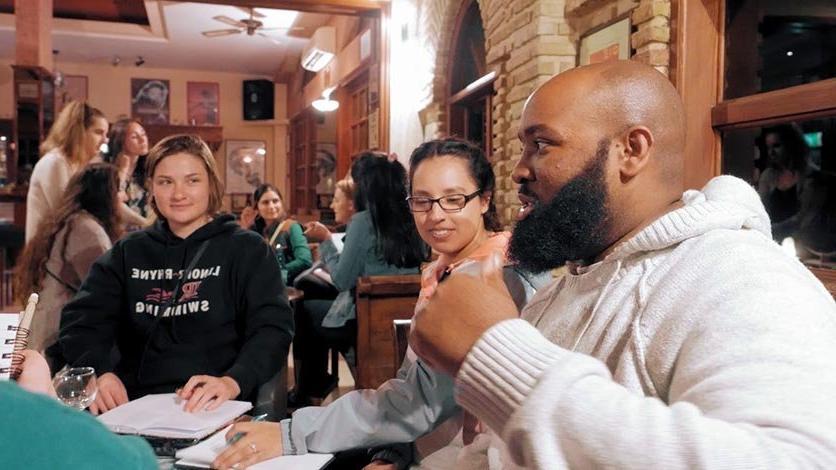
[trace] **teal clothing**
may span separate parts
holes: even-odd
[[[344,326],[348,320],[355,319],[354,290],[358,277],[365,276],[405,274],[419,274],[419,266],[399,268],[386,262],[377,248],[377,234],[368,211],[360,211],[353,216],[347,228],[341,253],[338,252],[333,242],[328,240],[320,244],[320,256],[327,266],[333,283],[340,292],[322,322],[323,327],[336,328]]]
[[[276,252],[277,258],[282,269],[282,274],[286,285],[292,285],[296,277],[303,271],[311,266],[313,262],[313,257],[306,238],[303,233],[303,229],[300,224],[295,222],[290,225],[289,230],[278,235],[273,246]]]
[[[3,468],[18,469],[100,469],[109,468],[158,470],[158,464],[151,448],[142,438],[131,436],[119,436],[112,433],[92,416],[63,405],[55,399],[25,391],[14,383],[0,382],[0,438],[0,453],[3,457]]]

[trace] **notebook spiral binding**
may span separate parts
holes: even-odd
[[[29,329],[17,326],[8,326],[8,331],[15,331],[15,338],[4,340],[6,345],[13,344],[13,352],[3,354],[1,358],[6,359],[11,358],[11,363],[9,367],[0,367],[0,374],[9,374],[11,379],[16,380],[22,372],[22,365],[25,358],[22,352],[26,347],[31,330]]]

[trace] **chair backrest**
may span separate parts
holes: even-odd
[[[408,341],[412,319],[394,319],[393,324],[394,343],[395,361],[394,366],[397,371],[400,367],[404,360],[408,346]]]
[[[399,365],[396,352],[392,323],[396,319],[411,319],[420,290],[420,274],[408,275],[370,276],[358,278],[356,293],[357,325],[357,346],[356,365],[357,373],[356,388],[375,388],[387,380],[394,377]]]

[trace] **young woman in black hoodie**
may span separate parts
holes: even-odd
[[[90,410],[97,415],[145,394],[179,391],[187,410],[212,409],[229,399],[253,400],[259,386],[269,380],[285,362],[293,332],[293,322],[275,255],[257,234],[240,228],[232,215],[219,215],[223,190],[211,151],[199,137],[181,134],[163,139],[151,150],[147,163],[148,187],[158,220],[152,227],[127,235],[93,265],[79,293],[62,311],[60,341],[66,361],[73,366],[92,366],[97,371],[99,392]]]

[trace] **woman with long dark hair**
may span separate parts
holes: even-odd
[[[120,214],[130,230],[143,228],[153,223],[154,217],[148,203],[148,193],[145,187],[145,159],[149,149],[149,141],[145,130],[138,120],[131,118],[123,118],[114,123],[110,130],[108,137],[108,151],[104,155],[105,161],[112,163],[118,167],[122,188],[128,198],[120,209]]]
[[[356,312],[354,302],[354,294],[357,278],[362,276],[418,273],[421,262],[427,259],[427,248],[419,236],[407,203],[406,171],[399,162],[379,153],[365,152],[359,156],[352,166],[351,173],[355,185],[354,204],[357,211],[351,219],[344,237],[344,247],[340,253],[338,246],[343,234],[331,234],[325,226],[317,222],[309,224],[306,234],[312,240],[321,241],[320,252],[339,294],[335,300],[305,300],[296,318],[296,335],[294,339],[294,356],[298,367],[296,388],[289,398],[291,406],[315,402],[324,397],[336,383],[326,371],[329,347],[336,347],[351,359],[356,337]]]
[[[40,294],[29,344],[30,349],[43,352],[57,341],[61,308],[75,295],[93,263],[98,257],[111,248],[112,244],[121,235],[121,224],[117,213],[119,177],[116,167],[110,164],[97,163],[88,166],[71,178],[56,208],[43,218],[34,236],[27,244],[19,260],[15,280],[15,291],[18,303],[24,304],[30,293],[36,292]],[[54,366],[57,359],[55,352],[47,352],[46,356]]]
[[[265,183],[258,186],[253,194],[253,203],[255,207],[246,207],[241,216],[240,223],[242,227],[252,230],[264,237],[265,241],[274,249],[282,271],[283,282],[287,285],[292,285],[297,275],[312,265],[313,258],[301,225],[293,219],[289,218],[284,206],[282,195],[278,188],[271,184]]]

